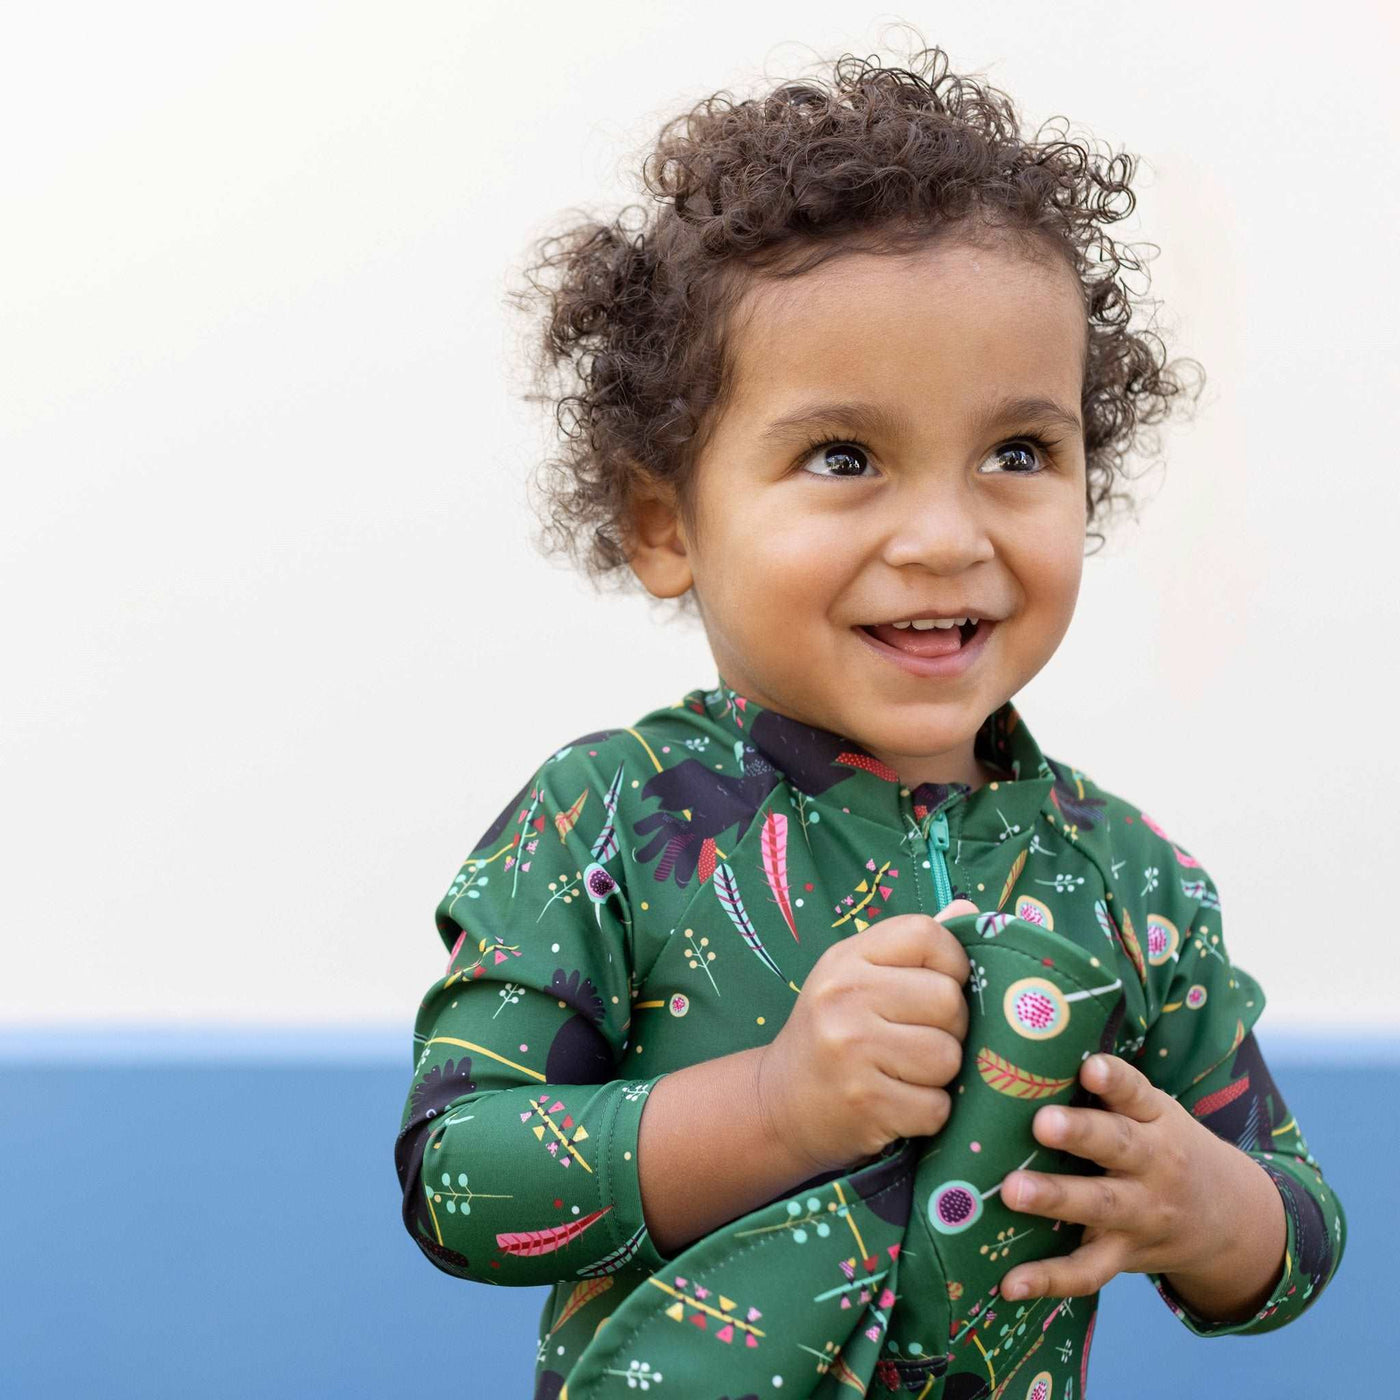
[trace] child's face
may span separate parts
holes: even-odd
[[[984,782],[989,774],[973,757],[973,739],[984,718],[1022,688],[1048,662],[1069,626],[1080,585],[1086,524],[1084,447],[1079,413],[1086,318],[1074,273],[1064,263],[1034,261],[1012,248],[951,244],[901,256],[855,252],[784,283],[760,282],[741,306],[734,334],[735,394],[695,469],[693,532],[659,502],[641,508],[641,545],[632,565],[653,594],[675,596],[693,586],[719,673],[740,693],[784,714],[858,740],[906,781]],[[957,675],[914,674],[862,630],[862,624],[969,614],[998,621]],[[841,414],[776,433],[773,422],[818,404],[866,404],[891,421],[876,428]],[[1034,411],[983,416],[999,402],[1033,398],[1060,405],[1075,422],[1069,427]],[[1035,432],[1058,444],[1045,453],[1023,442]],[[838,439],[839,446],[811,449],[808,440]]]

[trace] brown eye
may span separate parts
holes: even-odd
[[[1002,460],[1008,462],[1008,469],[1000,474],[1021,475],[1032,475],[1039,474],[1046,469],[1046,458],[1048,454],[1048,444],[1035,436],[1002,444],[992,455],[993,460]],[[1015,454],[1005,459],[1001,454]],[[1021,465],[1011,465],[1017,462]]]
[[[869,463],[865,450],[855,444],[838,440],[829,440],[811,444],[808,450],[811,455],[804,460],[803,467],[810,474],[829,478],[861,477]],[[808,470],[810,463],[815,462],[829,470]]]

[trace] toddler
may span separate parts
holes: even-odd
[[[940,1400],[1082,1397],[1099,1289],[1119,1271],[1144,1272],[1187,1329],[1201,1336],[1268,1332],[1300,1316],[1338,1268],[1345,1218],[1254,1040],[1265,994],[1226,951],[1217,886],[1197,859],[1137,806],[1044,752],[1011,699],[1050,661],[1074,614],[1087,534],[1140,434],[1186,385],[1153,336],[1135,333],[1122,268],[1139,266],[1104,231],[1131,211],[1133,162],[1059,137],[1027,139],[1005,94],[951,74],[936,48],[907,70],[843,56],[826,80],[792,81],[744,102],[715,96],[665,126],[643,172],[654,201],[638,224],[588,222],[545,244],[530,285],[548,306],[540,365],[573,368],[563,449],[548,479],[547,530],[597,577],[632,582],[699,618],[715,660],[715,683],[544,755],[475,844],[436,912],[449,963],[418,1009],[412,1080],[394,1153],[409,1235],[441,1271],[484,1284],[547,1286],[535,1363],[535,1400],[582,1400],[656,1389],[675,1397],[909,1395]]]

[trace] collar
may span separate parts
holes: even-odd
[[[737,693],[720,675],[718,687],[699,695],[709,717],[743,744],[745,770],[769,765],[816,804],[906,832],[912,820],[926,834],[929,820],[939,811],[950,812],[964,838],[1015,847],[1029,841],[1041,810],[1046,810],[1057,775],[1010,699],[985,718],[974,739],[974,754],[1002,775],[977,790],[964,783],[921,783],[911,790],[900,782],[897,773],[854,739],[783,715]]]

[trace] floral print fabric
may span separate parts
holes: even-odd
[[[982,788],[926,783],[911,789],[857,742],[757,706],[719,680],[627,726],[584,735],[547,757],[473,847],[436,911],[449,962],[418,1008],[413,1075],[394,1152],[406,1226],[416,1243],[445,1273],[489,1284],[548,1286],[535,1362],[535,1400],[577,1400],[650,1390],[688,1396],[911,1394],[931,1400],[1009,1395],[1068,1400],[1084,1394],[1098,1296],[1004,1303],[997,1283],[1016,1262],[1074,1250],[1083,1227],[1008,1210],[996,1187],[1012,1168],[1091,1174],[1101,1168],[1036,1143],[1029,1124],[1042,1103],[1095,1104],[1076,1079],[1082,1058],[1102,1048],[1127,1058],[1216,1133],[1252,1156],[1280,1190],[1288,1225],[1285,1269],[1265,1307],[1245,1322],[1215,1325],[1191,1315],[1154,1274],[1159,1293],[1189,1330],[1201,1336],[1266,1332],[1298,1317],[1334,1274],[1344,1248],[1345,1216],[1264,1062],[1252,1030],[1265,1004],[1259,984],[1231,960],[1222,937],[1219,893],[1205,869],[1145,813],[1043,753],[1011,701],[985,720],[975,752],[1000,777]],[[936,911],[961,896],[983,911],[943,921],[970,955],[969,1028],[949,1122],[935,1137],[900,1140],[866,1166],[811,1179],[666,1258],[649,1238],[638,1189],[637,1138],[647,1093],[669,1070],[772,1041],[818,956],[836,940],[897,914]],[[724,1123],[695,1123],[694,1133],[724,1134]]]

